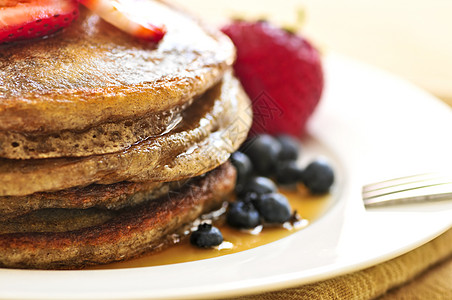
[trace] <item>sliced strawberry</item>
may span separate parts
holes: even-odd
[[[77,18],[79,14],[78,7],[78,1],[73,0],[0,0],[0,43],[8,42],[45,36],[53,33],[60,29],[68,26],[71,22]]]
[[[166,27],[162,24],[156,24],[150,23],[153,21],[152,12],[154,11],[154,7],[159,4],[153,1],[133,0],[80,0],[80,2],[105,20],[119,29],[128,33],[136,37],[156,42],[160,41],[164,36],[166,32]]]

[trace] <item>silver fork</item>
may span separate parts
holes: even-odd
[[[426,202],[452,200],[452,172],[447,173],[427,173],[392,179],[371,184],[365,185],[362,190],[362,196],[365,207],[372,207]]]

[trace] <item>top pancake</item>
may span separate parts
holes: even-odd
[[[63,31],[49,38],[0,46],[0,131],[11,131],[25,133],[55,133],[65,130],[80,131],[108,122],[131,120],[157,112],[163,112],[184,104],[205,91],[221,79],[226,69],[231,66],[235,54],[233,45],[228,38],[216,31],[211,31],[182,12],[175,9],[162,1],[155,1],[151,15],[162,20],[169,31],[158,45],[133,38],[101,20],[98,16],[82,10],[79,20]]]

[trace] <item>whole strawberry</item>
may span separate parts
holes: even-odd
[[[312,114],[321,97],[324,82],[320,56],[317,50],[307,41],[302,37],[271,25],[266,22],[255,22],[236,21],[221,30],[231,38],[237,49],[237,58],[234,68],[236,74],[253,103],[253,110],[254,116],[252,129],[250,134],[267,133],[272,134],[285,133],[297,136],[304,133],[308,119]]]

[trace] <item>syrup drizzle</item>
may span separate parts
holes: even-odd
[[[262,231],[252,232],[241,231],[230,227],[225,224],[214,224],[219,228],[223,235],[224,241],[221,245],[213,249],[200,249],[191,245],[188,238],[179,243],[160,252],[123,262],[114,263],[90,268],[91,269],[115,269],[145,267],[164,265],[187,262],[217,257],[247,250],[276,241],[290,235],[299,230],[304,228],[321,216],[327,210],[331,203],[331,195],[321,196],[315,196],[309,195],[307,191],[300,186],[298,189],[293,191],[285,190],[280,191],[287,197],[293,210],[297,210],[302,219],[295,226],[273,227],[265,227]]]

